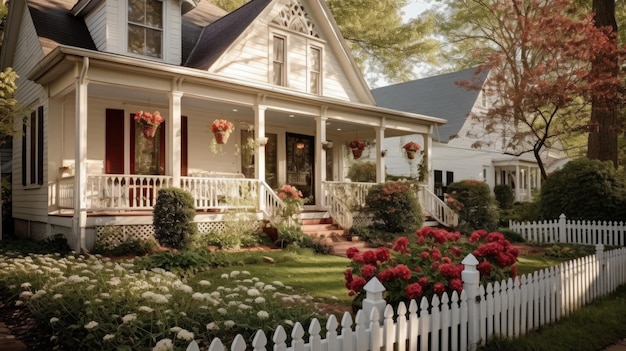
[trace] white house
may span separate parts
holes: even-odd
[[[196,220],[207,227],[219,226],[220,211],[229,206],[225,198],[242,195],[244,186],[251,195],[261,216],[270,217],[282,204],[272,189],[286,182],[298,186],[309,200],[306,209],[321,211],[345,226],[350,226],[345,210],[332,187],[343,180],[342,148],[355,135],[381,141],[388,137],[415,134],[422,136],[425,150],[430,150],[433,131],[446,120],[378,106],[354,62],[324,0],[253,0],[229,14],[204,0],[11,0],[0,64],[3,68],[12,66],[20,76],[17,99],[32,111],[26,118],[22,136],[13,140],[13,217],[17,234],[36,238],[63,232],[77,249],[88,249],[99,231],[106,225],[125,225],[130,235],[148,235],[152,228],[151,211],[159,189],[170,185],[191,191],[199,211]],[[153,137],[145,137],[134,117],[138,111],[159,112],[165,119]],[[216,118],[232,122],[236,129],[226,144],[217,145],[209,127]],[[378,180],[383,180],[385,165],[380,141],[376,156]]]
[[[534,155],[527,153],[518,156],[506,149],[505,136],[487,133],[479,121],[471,117],[483,113],[495,97],[485,96],[482,90],[471,90],[457,84],[463,82],[472,82],[472,86],[483,86],[488,76],[487,70],[477,74],[477,68],[468,69],[374,89],[372,93],[379,106],[415,113],[437,116],[446,119],[448,123],[434,128],[432,148],[424,153],[430,158],[429,183],[436,195],[442,196],[448,184],[457,181],[468,179],[485,181],[492,190],[496,184],[509,184],[514,189],[516,201],[532,201],[532,193],[541,187],[541,177]],[[422,135],[409,135],[385,139],[385,147],[389,150],[386,162],[388,173],[392,175],[415,176],[415,168],[403,155],[399,146],[411,140],[421,143]],[[550,150],[543,154],[543,161],[549,171],[560,164],[559,161],[566,158],[563,153]],[[478,140],[484,143],[480,148],[473,147]]]

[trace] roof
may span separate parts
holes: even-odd
[[[44,54],[47,54],[59,45],[63,45],[97,51],[96,46],[82,16],[75,16],[71,13],[78,0],[27,0],[28,7],[31,14],[36,31],[44,50]],[[182,16],[182,62],[185,62],[203,33],[207,26],[227,14],[227,12],[208,1],[199,1],[196,7]],[[219,39],[219,43],[214,45],[223,45],[224,50],[236,36],[223,34]],[[229,30],[239,25],[244,28],[248,25],[236,15],[228,24],[232,26]],[[269,2],[268,0],[253,0],[248,4],[255,3]],[[245,8],[255,8],[246,4]],[[253,11],[245,10],[242,14]]]
[[[272,0],[252,0],[241,7],[216,21],[209,26],[205,27],[196,43],[194,48],[187,59],[183,61],[187,67],[203,69],[208,69],[243,32],[259,15],[267,6]]]
[[[30,13],[45,54],[47,54],[59,45],[64,45],[93,50],[97,50],[96,46],[83,19],[73,16],[70,12],[77,0],[27,0]]]
[[[433,134],[433,139],[440,142],[446,142],[460,131],[474,104],[479,95],[480,91],[459,86],[457,82],[472,81],[474,85],[483,86],[488,71],[484,70],[476,76],[477,68],[473,67],[459,71],[373,89],[372,93],[379,106],[402,111],[442,118],[448,120],[447,124],[438,127],[438,133]]]

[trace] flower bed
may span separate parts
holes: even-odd
[[[369,279],[377,277],[386,288],[386,299],[391,304],[427,296],[440,295],[456,291],[460,293],[462,289],[461,273],[463,269],[461,262],[470,252],[480,261],[477,268],[481,274],[481,283],[496,281],[517,276],[517,270],[515,265],[519,251],[500,233],[481,230],[474,232],[468,239],[457,232],[454,233],[429,227],[424,227],[416,232],[415,238],[402,237],[396,240],[391,250],[383,247],[376,250],[361,252],[356,248],[349,248],[346,255],[352,260],[351,265],[345,272],[345,283],[350,295],[355,297],[355,305],[359,305],[365,294],[363,288]]]
[[[158,342],[157,350],[184,350],[192,339],[196,339],[205,349],[212,338],[217,337],[227,340],[240,333],[247,337],[260,328],[273,327],[279,324],[288,327],[294,323],[315,316],[310,311],[311,297],[292,294],[291,288],[277,281],[269,283],[263,282],[244,271],[234,271],[212,280],[185,280],[170,272],[160,269],[144,270],[136,260],[113,261],[100,257],[45,255],[18,256],[0,254],[0,281],[13,304],[27,307],[38,321],[49,326],[52,339],[61,349],[82,350],[151,350]]]

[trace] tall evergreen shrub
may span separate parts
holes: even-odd
[[[562,212],[569,219],[602,220],[622,220],[626,218],[626,177],[623,170],[619,171],[614,168],[611,162],[581,158],[569,162],[561,169],[551,174],[542,186],[540,201],[541,213],[545,219],[557,219]]]
[[[448,204],[459,214],[459,225],[457,229],[465,234],[469,234],[475,230],[484,229],[491,232],[497,228],[498,220],[498,208],[497,203],[488,185],[482,181],[472,180],[463,180],[448,185]]]
[[[374,186],[369,192],[366,198],[367,210],[373,215],[375,228],[393,233],[403,233],[412,232],[422,227],[424,221],[424,217],[417,196],[415,187],[411,183],[405,182],[400,182],[388,181],[388,182]]]
[[[197,232],[197,225],[193,221],[196,213],[195,209],[194,200],[190,193],[182,189],[176,188],[165,188],[159,190],[158,195],[153,212],[153,222],[155,230],[155,237],[160,245],[177,249],[185,249],[191,238]]]
[[[506,184],[499,184],[494,187],[494,191],[495,197],[501,209],[512,209],[514,201],[514,193],[513,189],[510,185]]]

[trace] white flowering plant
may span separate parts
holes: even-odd
[[[289,330],[293,320],[304,322],[314,317],[324,320],[325,316],[319,316],[314,312],[312,297],[297,294],[289,287],[278,281],[267,283],[245,271],[235,270],[211,270],[183,280],[177,275],[159,268],[147,270],[134,259],[114,260],[99,256],[70,255],[66,257],[51,254],[22,256],[10,253],[0,254],[0,298],[21,308],[27,308],[37,320],[49,326],[53,341],[60,349],[79,350],[183,350],[195,339],[205,350],[214,337],[228,342],[238,333],[249,339],[259,328],[271,333],[279,324]]]

